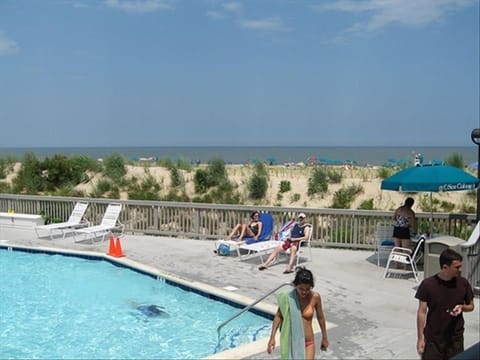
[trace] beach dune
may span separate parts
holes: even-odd
[[[318,208],[330,208],[333,204],[335,193],[341,189],[354,185],[361,188],[361,192],[356,196],[351,204],[350,209],[358,209],[364,201],[373,199],[373,207],[377,210],[392,210],[401,205],[407,196],[413,196],[416,202],[413,210],[420,211],[430,211],[430,209],[422,208],[423,203],[429,205],[429,194],[425,193],[409,194],[398,192],[381,190],[380,186],[382,179],[379,175],[379,169],[375,167],[359,167],[353,168],[340,166],[336,166],[333,170],[342,174],[342,182],[329,184],[326,193],[309,196],[307,192],[309,179],[311,176],[313,167],[305,166],[287,166],[281,165],[267,166],[268,174],[268,188],[265,198],[260,201],[248,199],[248,181],[254,171],[254,167],[250,165],[226,165],[228,176],[241,195],[242,204],[293,207]],[[141,179],[149,174],[154,177],[161,186],[161,195],[166,195],[170,188],[170,173],[167,168],[159,166],[127,165],[127,177]],[[433,193],[434,200],[439,204],[444,203],[454,207],[445,212],[461,212],[466,207],[475,205],[475,197],[466,192]],[[185,182],[185,192],[191,198],[195,197],[194,184],[194,178],[195,170],[188,172],[181,169]],[[97,173],[89,183],[78,185],[78,189],[88,193],[92,191],[96,183],[103,177]],[[290,182],[291,190],[280,194],[280,184],[283,180]],[[121,199],[128,199],[127,193],[121,192]]]

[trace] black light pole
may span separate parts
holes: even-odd
[[[471,134],[471,138],[473,142],[477,145],[478,150],[477,163],[477,178],[479,178],[480,180],[480,128],[477,128],[472,130]],[[477,196],[476,217],[476,222],[480,221],[480,189],[477,189]]]

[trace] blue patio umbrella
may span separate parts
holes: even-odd
[[[430,192],[430,201],[432,209],[432,192],[466,191],[476,189],[479,185],[479,179],[476,177],[458,168],[446,165],[424,165],[422,166],[411,167],[400,171],[385,179],[381,183],[381,189],[405,192]],[[433,212],[430,217],[433,218]]]
[[[388,190],[410,192],[421,192],[460,191],[473,190],[477,188],[480,180],[476,177],[458,168],[445,165],[425,165],[423,166],[412,167],[399,171],[381,182],[381,190]]]

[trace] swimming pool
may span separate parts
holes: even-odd
[[[271,321],[267,314],[260,315],[248,312],[229,323],[222,331],[220,347],[217,343],[217,326],[236,313],[239,309],[208,295],[173,283],[164,279],[158,280],[125,267],[117,266],[109,262],[61,255],[36,254],[20,251],[0,251],[0,296],[2,303],[0,310],[0,358],[199,358],[208,356],[217,351],[247,343],[269,335]],[[161,316],[148,316],[136,307],[142,305],[155,304],[162,310]]]

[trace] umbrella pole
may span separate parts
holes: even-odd
[[[433,216],[433,203],[432,192],[430,192],[430,218],[429,231],[428,236],[429,238],[432,232]]]

